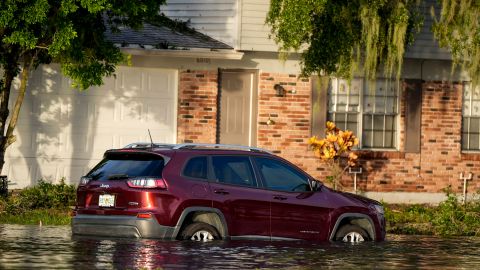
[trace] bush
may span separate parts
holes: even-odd
[[[476,199],[471,201],[465,205],[462,204],[456,195],[449,190],[446,190],[447,199],[437,206],[419,205],[385,205],[385,215],[387,222],[387,230],[389,233],[408,234],[425,234],[447,236],[480,236],[480,200]]]
[[[439,204],[436,213],[431,220],[432,224],[436,229],[440,235],[449,236],[461,235],[478,236],[480,235],[480,201],[476,200],[465,205],[461,204],[456,196],[448,190],[447,192],[447,200]]]
[[[17,193],[11,193],[3,204],[4,211],[8,213],[22,213],[28,210],[41,209],[65,209],[75,204],[76,196],[76,186],[65,184],[63,178],[59,184],[53,184],[40,179],[38,184],[32,187],[26,188]],[[0,202],[0,211],[2,206]]]

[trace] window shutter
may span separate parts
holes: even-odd
[[[405,100],[406,104],[405,109],[405,152],[414,153],[419,153],[421,144],[421,119],[422,97],[422,80],[407,80],[405,82],[405,92],[406,90]]]
[[[312,76],[311,80],[312,86],[312,118],[311,135],[316,136],[323,137],[324,135],[327,117],[327,102],[328,98],[327,93],[330,86],[330,81],[329,77],[325,76]]]

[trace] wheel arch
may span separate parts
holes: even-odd
[[[333,241],[337,232],[343,225],[348,224],[356,225],[360,227],[366,231],[372,241],[376,241],[376,233],[374,224],[372,219],[368,215],[359,213],[344,213],[338,217],[332,230],[329,239],[331,241]]]
[[[197,222],[197,221],[206,223],[216,228],[222,239],[228,238],[228,227],[225,218],[223,214],[220,210],[216,208],[204,207],[188,207],[182,211],[182,213],[175,227],[172,237],[176,239],[184,227],[193,222]]]

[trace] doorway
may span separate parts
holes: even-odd
[[[257,89],[258,75],[257,70],[234,70],[220,69],[219,91],[218,120],[219,125],[217,135],[217,142],[224,144],[232,144],[250,146],[256,146],[257,99],[258,93]]]

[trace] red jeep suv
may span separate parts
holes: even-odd
[[[109,150],[104,154],[104,159],[85,176],[81,178],[77,193],[77,202],[72,223],[73,234],[96,235],[123,237],[139,237],[201,241],[217,239],[246,239],[336,241],[355,242],[385,240],[385,222],[383,208],[378,202],[356,195],[334,191],[320,183],[291,163],[262,149],[235,145],[203,144],[179,144],[173,145],[142,143],[136,143],[121,149]]]

